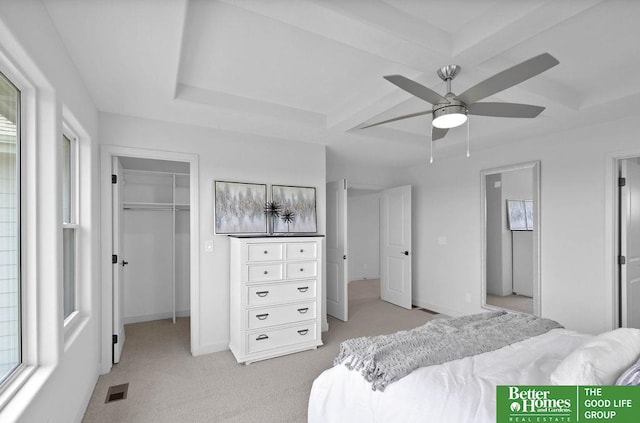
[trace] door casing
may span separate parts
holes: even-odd
[[[190,328],[191,354],[195,356],[201,354],[200,331],[200,309],[199,305],[200,291],[200,253],[199,248],[200,242],[199,227],[199,158],[197,154],[184,153],[102,144],[100,148],[100,185],[101,207],[101,289],[101,357],[100,370],[102,374],[108,373],[112,368],[113,300],[113,291],[112,236],[113,232],[112,187],[111,178],[113,157],[119,156],[185,162],[189,163],[190,167],[190,306],[191,313]]]

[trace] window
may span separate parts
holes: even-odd
[[[0,383],[4,382],[21,364],[21,285],[20,256],[20,165],[20,91],[0,72]]]
[[[77,309],[76,302],[76,250],[78,225],[77,214],[77,146],[76,137],[65,131],[62,137],[62,183],[63,251],[63,300],[64,320],[68,319]]]

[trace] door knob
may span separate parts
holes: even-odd
[[[121,263],[123,267],[129,264],[130,263],[124,260],[123,259]]]
[[[406,256],[410,255],[409,254],[409,252],[408,251],[405,251],[401,253],[404,254]]]

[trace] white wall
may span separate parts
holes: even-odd
[[[213,181],[219,180],[273,184],[309,186],[316,187],[317,199],[318,233],[325,234],[326,182],[325,149],[323,145],[298,143],[220,131],[213,129],[100,113],[99,118],[99,142],[105,144],[199,154],[200,208],[200,293],[200,343],[197,354],[226,350],[229,339],[229,247],[228,236],[214,236],[214,208]],[[204,252],[204,243],[208,240],[214,240],[214,253]]]
[[[124,269],[125,286],[124,299],[125,324],[167,318],[173,315],[173,271],[172,267],[173,245],[172,237],[173,217],[171,210],[150,210],[138,209],[124,211],[124,253],[121,258],[129,263]],[[177,216],[176,247],[176,311],[178,316],[187,316],[190,310],[188,269],[184,269],[189,265],[189,226],[183,222],[188,222],[188,212],[178,212]]]
[[[31,114],[22,117],[23,129],[30,127],[23,134],[24,140],[34,139],[34,144],[23,152],[27,159],[27,167],[22,170],[32,176],[25,184],[31,193],[22,200],[34,207],[24,212],[28,215],[29,228],[25,232],[26,247],[28,260],[24,263],[28,272],[23,281],[35,289],[25,296],[24,301],[34,300],[27,311],[28,325],[35,325],[28,336],[32,342],[23,352],[27,361],[38,366],[28,380],[0,412],[0,421],[43,422],[72,422],[81,420],[98,376],[100,323],[98,272],[99,249],[98,228],[99,216],[98,199],[97,112],[43,5],[35,1],[2,1],[0,5],[0,61],[13,63],[37,90],[35,117]],[[80,183],[81,199],[78,262],[78,297],[80,314],[74,326],[65,332],[62,320],[62,256],[59,247],[62,243],[61,189],[60,142],[63,114],[80,137]]]
[[[189,268],[190,264],[189,251],[190,240],[189,211],[178,209],[175,213],[175,231],[174,227],[174,214],[171,208],[155,209],[132,207],[127,202],[170,203],[174,202],[172,174],[129,172],[125,171],[123,183],[125,208],[123,241],[124,251],[119,259],[127,261],[128,265],[124,267],[124,318],[125,324],[141,322],[172,317],[174,310],[174,292],[176,316],[188,316],[190,311]],[[183,198],[176,198],[175,203],[188,203],[188,188],[183,186],[176,193],[187,191]],[[144,160],[137,160],[135,164],[145,165]],[[173,162],[157,161],[171,166]],[[185,180],[187,176],[179,176],[177,180]],[[175,270],[174,265],[174,250],[175,252]]]
[[[414,302],[423,307],[450,314],[481,312],[481,255],[480,170],[541,159],[541,312],[544,317],[555,319],[570,329],[595,333],[613,328],[613,282],[605,256],[610,228],[604,224],[610,205],[604,204],[606,172],[609,153],[639,148],[640,120],[632,118],[558,133],[475,152],[469,159],[463,157],[440,160],[408,169],[407,182],[414,185],[413,196]],[[437,245],[438,235],[447,235],[447,245]],[[464,300],[467,292],[471,298],[470,304]]]
[[[376,193],[355,195],[348,194],[348,250],[347,255],[349,262],[348,272],[349,280],[373,279],[379,278],[380,272],[379,268],[380,254],[379,244],[380,224],[380,194]]]
[[[388,167],[364,165],[347,161],[331,152],[331,148],[327,146],[327,155],[326,178],[327,182],[333,182],[344,178],[347,179],[348,187],[354,187],[362,189],[376,189],[387,188],[400,185],[397,181],[398,177],[401,172],[397,169],[392,167]]]

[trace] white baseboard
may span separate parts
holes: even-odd
[[[381,276],[377,275],[365,275],[363,276],[357,276],[350,278],[349,279],[348,283],[350,283],[354,281],[369,280],[379,280]]]
[[[164,313],[160,313],[147,315],[131,316],[125,317],[124,322],[125,324],[138,323],[157,320],[165,319],[173,317],[173,313],[169,312]],[[176,317],[187,317],[191,315],[189,309],[184,311],[176,311]]]
[[[414,299],[413,304],[419,307],[439,313],[454,317],[463,316],[465,313],[452,309],[418,299]]]
[[[218,342],[205,345],[201,345],[198,351],[191,354],[195,356],[207,354],[229,350],[228,345],[228,341],[226,342]]]

